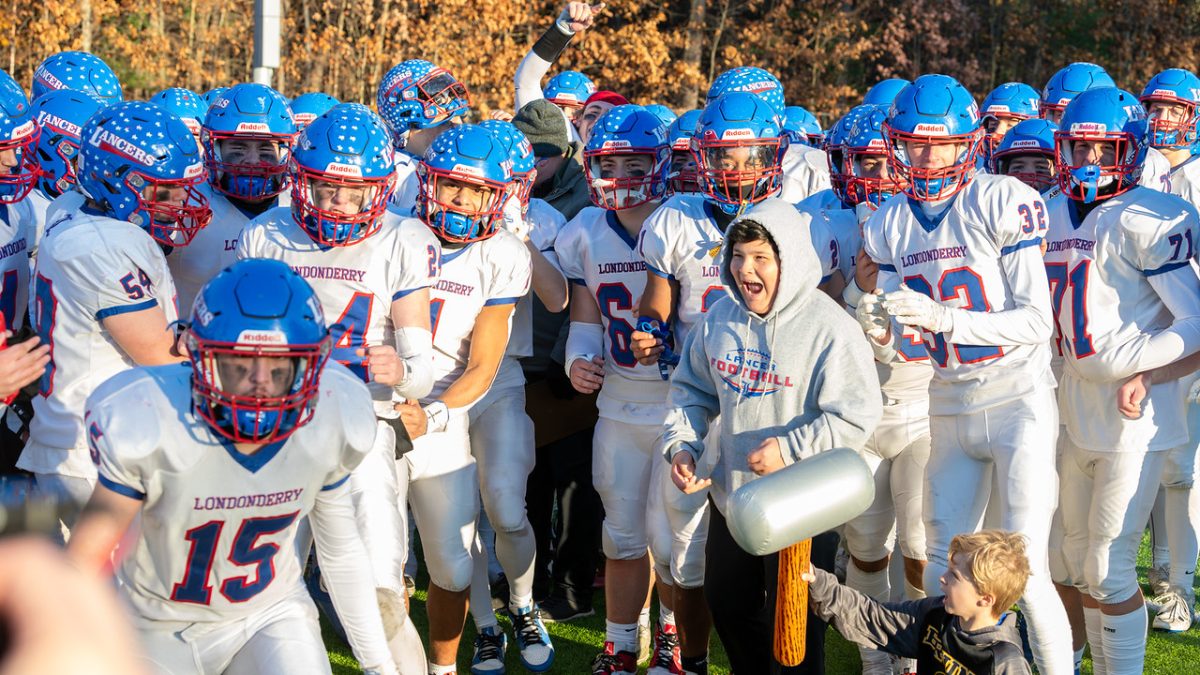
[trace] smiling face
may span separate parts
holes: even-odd
[[[771,310],[777,292],[780,273],[778,257],[768,240],[758,240],[736,243],[732,249],[730,261],[730,272],[748,309],[756,314],[764,315]]]

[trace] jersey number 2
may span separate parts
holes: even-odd
[[[288,527],[295,521],[298,511],[284,515],[245,519],[239,528],[228,556],[229,561],[239,566],[256,566],[254,580],[250,582],[250,576],[233,577],[221,581],[220,592],[228,601],[236,603],[247,601],[266,589],[275,577],[273,559],[281,547],[275,543],[257,544],[260,537],[278,533]],[[208,605],[211,599],[212,586],[209,582],[217,547],[225,521],[214,520],[186,531],[185,537],[190,544],[186,569],[182,580],[174,584],[171,595],[173,601]]]

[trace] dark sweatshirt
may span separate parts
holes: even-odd
[[[809,587],[809,607],[816,615],[832,624],[844,638],[864,647],[878,649],[898,656],[917,659],[917,674],[973,675],[1028,675],[1032,670],[1023,656],[1015,613],[1004,614],[997,624],[974,631],[960,629],[958,617],[948,614],[944,607],[944,596],[894,603],[881,603],[862,593],[839,584],[833,575],[819,569],[813,569],[816,579]]]

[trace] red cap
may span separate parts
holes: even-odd
[[[600,90],[592,94],[585,102],[585,107],[594,102],[603,102],[608,103],[614,106],[626,105],[630,102],[624,97],[616,92],[605,90]]]

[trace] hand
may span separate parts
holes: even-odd
[[[888,314],[895,318],[900,324],[922,328],[934,333],[943,333],[951,328],[949,309],[925,295],[912,290],[905,285],[901,285],[900,289],[884,295],[884,307]]]
[[[772,437],[766,439],[755,448],[747,457],[747,465],[751,471],[760,476],[767,475],[785,467],[778,438]]]
[[[1141,404],[1148,394],[1149,387],[1153,384],[1148,373],[1138,373],[1122,384],[1117,391],[1117,408],[1121,414],[1130,419],[1139,419],[1142,413]]]
[[[511,122],[514,117],[512,113],[505,110],[496,109],[489,113],[489,119],[505,122]]]
[[[659,356],[664,350],[664,346],[661,340],[650,333],[635,330],[631,333],[630,346],[635,358],[643,365],[655,365],[658,361]]]
[[[50,358],[48,345],[39,345],[40,340],[36,335],[22,342],[0,349],[0,399],[7,398],[43,375]],[[2,339],[7,340],[11,333],[4,331]]]
[[[874,291],[876,287],[879,268],[877,263],[872,260],[869,255],[866,254],[865,249],[860,248],[855,260],[855,281],[861,290],[868,293]]]
[[[601,2],[593,6],[586,2],[569,2],[563,9],[556,21],[565,26],[573,33],[580,33],[593,25],[595,16],[605,8],[605,3]]]
[[[47,543],[31,537],[18,537],[0,541],[0,616],[4,617],[5,649],[0,654],[0,673],[8,674],[41,672],[50,673],[86,672],[96,675],[141,675],[146,672],[132,629],[108,580],[83,573],[68,563],[64,555]]]
[[[883,306],[883,295],[881,289],[876,289],[861,298],[856,309],[856,318],[868,337],[878,342],[883,342],[890,330],[890,320]]]
[[[691,494],[707,488],[712,484],[712,479],[699,479],[695,474],[695,459],[688,450],[678,450],[672,459],[671,474],[672,481],[679,490],[686,494]]]
[[[812,583],[816,581],[816,577],[815,572],[813,567],[810,562],[809,569],[801,574],[801,580],[807,583]]]
[[[573,387],[582,394],[590,394],[599,390],[603,383],[604,373],[603,365],[605,360],[599,356],[594,356],[590,361],[582,358],[577,359],[572,362],[570,370],[570,379]]]
[[[356,350],[356,355],[365,358],[364,365],[368,366],[371,380],[389,386],[394,386],[402,381],[406,373],[405,363],[399,357],[393,346],[385,345],[374,345],[366,348]]]
[[[415,439],[423,435],[427,432],[427,417],[419,402],[410,399],[402,403],[398,403],[394,405],[395,410],[399,411],[401,420],[411,439]]]

